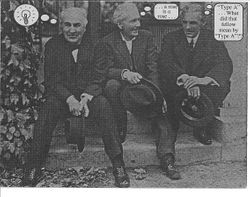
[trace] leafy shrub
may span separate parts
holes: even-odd
[[[33,35],[32,31],[35,27],[27,28],[19,26],[13,22],[12,14],[13,10],[7,6],[6,1],[3,1],[1,13],[2,13],[1,44],[1,73],[0,77],[1,79],[0,124],[0,165],[7,167],[13,167],[24,164],[25,162],[26,155],[29,149],[33,131],[34,123],[38,116],[37,109],[43,98],[37,80],[36,73],[40,63],[40,54],[34,48],[32,36]]]

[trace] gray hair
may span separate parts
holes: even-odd
[[[128,17],[128,15],[129,11],[134,10],[138,11],[138,10],[135,4],[133,3],[123,3],[119,5],[118,5],[114,12],[113,17],[113,22],[116,24],[118,24]]]
[[[204,11],[205,11],[204,7],[204,3],[196,2],[192,3],[189,3],[185,4],[185,6],[181,9],[181,13],[180,14],[182,18],[183,18],[186,13],[200,13],[200,19],[203,20],[204,16]]]
[[[86,26],[88,22],[87,17],[87,11],[84,9],[75,7],[72,7],[68,8],[62,11],[60,15],[60,22],[62,23],[64,20],[65,16],[69,16],[70,15],[75,16],[79,16],[80,19],[84,24]]]

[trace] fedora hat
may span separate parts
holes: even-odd
[[[126,110],[134,114],[144,117],[151,118],[156,116],[160,113],[162,112],[163,98],[161,91],[157,86],[150,81],[144,78],[142,78],[140,82],[137,84],[131,84],[125,87],[122,91],[120,95],[121,101]]]
[[[201,92],[199,99],[198,99],[188,96],[186,89],[185,91],[182,91],[176,95],[175,102],[176,113],[179,119],[185,123],[186,124],[193,127],[203,127],[205,126],[213,119],[214,115],[214,107],[212,102],[209,97],[205,94]]]

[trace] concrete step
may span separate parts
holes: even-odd
[[[46,164],[47,168],[59,168],[79,166],[111,166],[110,162],[104,151],[103,144],[101,138],[94,136],[86,138],[85,148],[83,152],[79,153],[75,145],[70,145],[66,144],[66,140],[63,136],[53,137],[53,141],[52,143],[48,160]],[[208,146],[203,145],[196,141],[193,137],[192,133],[188,132],[184,133],[179,133],[178,139],[176,143],[176,161],[178,165],[184,165],[197,162],[204,161],[221,161],[222,144],[214,141],[212,145]],[[124,152],[124,158],[126,166],[130,167],[152,165],[158,165],[159,162],[156,156],[155,140],[154,137],[146,134],[142,134],[138,135],[134,134],[128,134],[126,142],[123,144]]]
[[[240,113],[242,112],[237,108],[226,108],[228,109],[223,108],[222,110],[221,108],[221,116],[219,117],[215,117],[214,122],[210,125],[210,129],[213,136],[216,140],[222,143],[230,142],[246,137],[247,133],[247,116]],[[132,114],[128,114],[128,132],[134,134],[140,134],[151,133],[151,122],[147,120],[137,117]],[[180,127],[179,132],[192,132],[193,128],[190,127],[181,122],[180,123]]]
[[[243,114],[239,108],[221,108],[221,117],[215,117],[215,121],[210,126],[211,132],[214,138],[215,139],[220,142],[231,142],[235,140],[240,139],[247,136],[247,116]],[[143,118],[135,116],[128,112],[128,130],[127,128],[129,134],[148,134],[152,133],[151,130],[151,121],[143,119]],[[95,134],[96,135],[100,134],[100,130],[94,122],[89,119],[86,123],[86,131],[85,131],[87,135],[91,135]],[[184,132],[192,132],[193,128],[190,127],[181,122],[180,123],[180,127],[179,132],[183,133]],[[60,134],[64,134],[63,127],[63,123],[61,122],[56,130],[56,135]]]
[[[216,119],[210,128],[214,138],[213,144],[209,146],[202,145],[193,138],[192,132],[192,128],[182,124],[177,138],[176,147],[176,161],[177,165],[185,165],[191,163],[205,161],[237,161],[246,159],[246,138],[247,132],[246,125],[246,116],[241,114],[240,115],[240,110],[230,109],[223,109],[220,117],[216,117]],[[63,123],[59,124],[51,146],[48,160],[46,164],[48,168],[59,168],[79,166],[111,166],[110,162],[104,151],[103,144],[101,138],[96,136],[100,133],[98,128],[90,121],[87,125],[87,132],[88,136],[86,140],[85,148],[83,152],[79,153],[76,146],[67,144],[64,136],[63,127]],[[144,120],[131,114],[128,114],[128,133],[126,142],[123,144],[124,150],[124,159],[127,167],[131,167],[151,165],[158,165],[159,162],[156,156],[155,145],[155,141],[151,131],[150,121]]]

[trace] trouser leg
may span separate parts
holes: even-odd
[[[118,132],[120,135],[121,136],[125,138],[125,136],[127,132],[127,115],[126,111],[123,106],[120,99],[120,93],[123,87],[125,87],[118,81],[113,79],[108,81],[104,90],[105,97],[107,98],[110,103],[114,113],[115,119],[117,123]]]
[[[154,131],[157,132],[157,154],[160,159],[165,155],[169,153],[175,154],[175,144],[177,136],[177,130],[172,128],[172,127],[169,120],[169,114],[165,114],[167,115],[161,115],[153,119]]]
[[[113,112],[111,107],[107,99],[102,96],[97,96],[99,97],[94,97],[92,101],[89,103],[90,115],[89,117],[94,119],[99,126],[102,131],[102,136],[104,144],[105,150],[111,161],[118,155],[123,153],[122,146],[120,142],[119,136],[117,131],[117,127]]]
[[[220,114],[216,114],[216,110],[220,107],[221,107],[223,102],[230,90],[229,85],[227,88],[223,88],[215,86],[203,86],[205,87],[201,87],[201,92],[205,93],[211,100],[214,106],[215,114],[218,115]]]
[[[223,102],[230,90],[229,85],[227,88],[223,88],[215,86],[204,86],[200,88],[201,90],[201,92],[205,93],[210,99],[212,101],[214,108],[214,114],[217,116],[221,115],[220,114],[219,107],[221,107]],[[208,135],[210,133],[208,127],[209,129],[212,124],[213,126],[213,121],[216,119],[212,119],[212,121],[207,123],[208,124],[204,127],[199,128],[195,128],[199,131],[203,129],[206,129]]]
[[[27,165],[30,167],[41,167],[41,165],[45,162],[49,149],[52,137],[52,133],[55,128],[57,123],[59,119],[64,117],[67,113],[67,105],[63,103],[54,97],[53,96],[49,96],[39,112],[39,115],[34,127],[33,139],[31,147],[31,151],[28,157]]]

